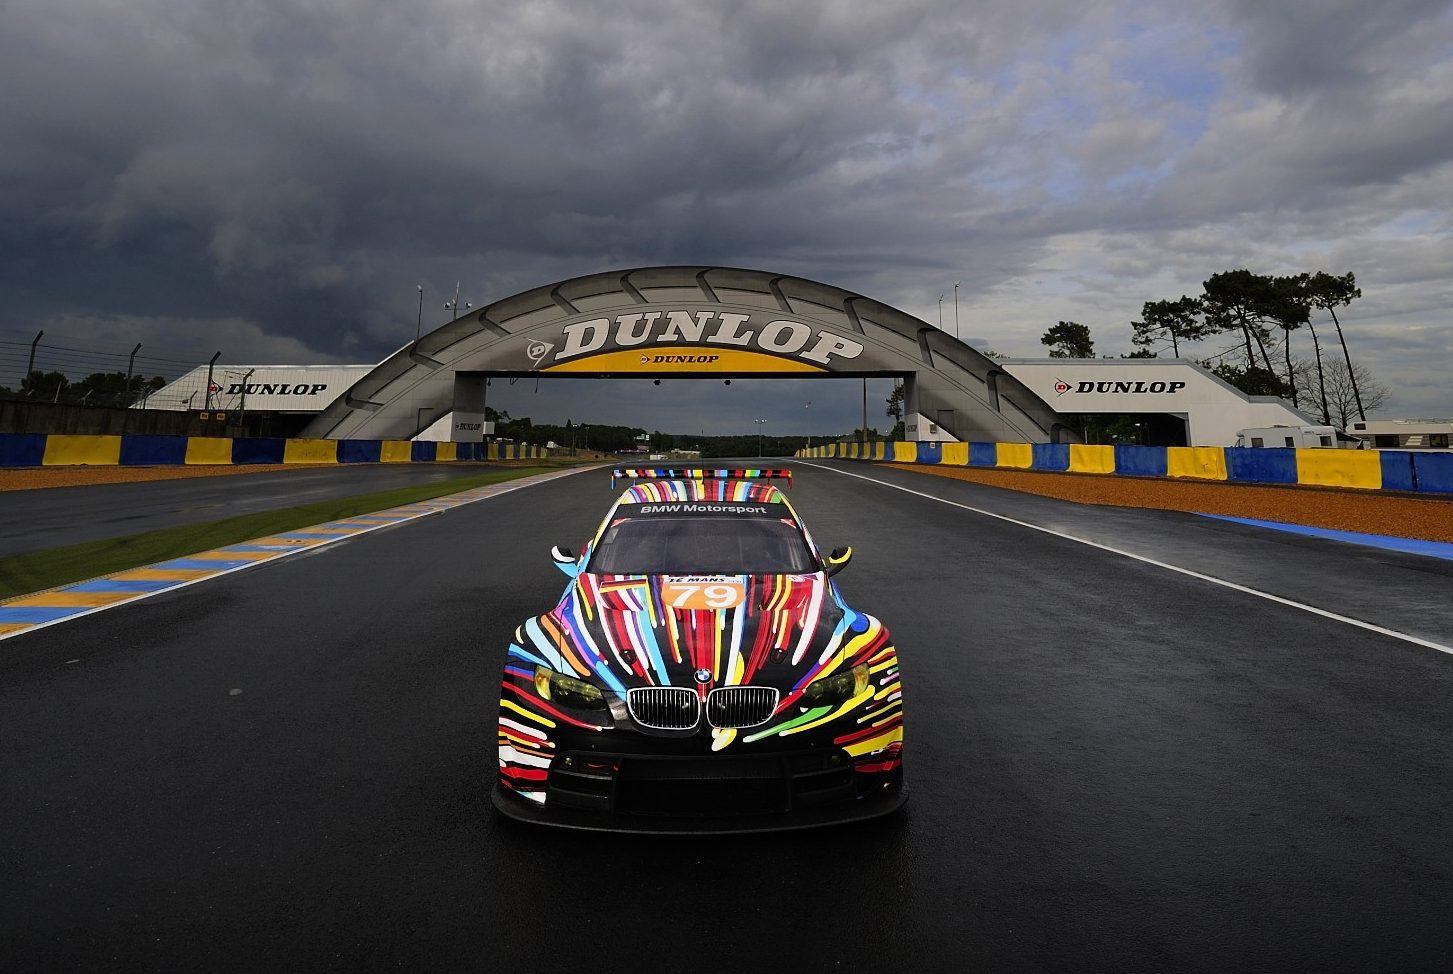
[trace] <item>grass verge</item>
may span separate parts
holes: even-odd
[[[118,538],[84,543],[0,558],[0,600],[204,551],[343,518],[377,512],[431,498],[546,472],[546,467],[530,467],[486,472],[445,482],[420,485],[229,518],[212,522],[174,527]]]

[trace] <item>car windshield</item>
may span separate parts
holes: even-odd
[[[764,517],[695,517],[634,518],[617,521],[608,528],[590,560],[589,571],[602,574],[802,574],[819,570],[798,528],[788,521]]]

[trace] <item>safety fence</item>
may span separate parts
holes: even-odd
[[[1216,481],[1323,486],[1377,490],[1453,493],[1453,453],[1288,448],[1162,447],[1126,445],[900,442],[832,443],[799,451],[798,457],[865,459],[889,462]]]
[[[77,435],[17,433],[0,435],[0,467],[87,465],[191,465],[393,463],[533,459],[549,457],[549,448],[519,443],[465,443],[399,440],[236,438],[159,435]]]

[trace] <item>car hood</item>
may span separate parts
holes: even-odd
[[[868,620],[843,604],[834,586],[822,572],[802,575],[686,576],[581,574],[571,585],[555,609],[526,626],[528,640],[562,671],[590,675],[603,687],[621,692],[638,686],[679,686],[701,688],[738,685],[773,686],[788,696],[831,666],[851,637],[868,629]],[[728,608],[700,607],[707,585],[723,586],[709,593],[721,597],[729,590],[736,604]],[[557,661],[548,658],[552,649],[561,656]]]

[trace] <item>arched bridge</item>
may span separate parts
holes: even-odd
[[[904,380],[907,439],[932,439],[931,425],[959,441],[1057,442],[1070,438],[1057,413],[986,356],[923,321],[881,302],[831,285],[762,271],[720,267],[670,266],[599,273],[529,290],[459,317],[390,356],[314,419],[303,435],[315,437],[409,439],[452,410],[457,424],[481,422],[489,376],[522,376],[682,378],[899,376]]]

